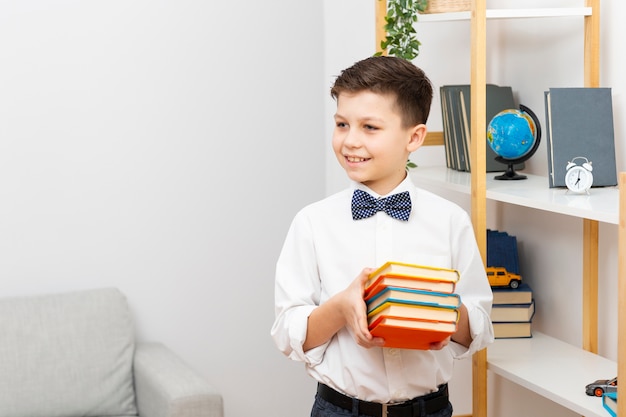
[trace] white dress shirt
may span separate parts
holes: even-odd
[[[353,183],[352,187],[302,209],[293,220],[276,266],[275,297],[275,320],[271,333],[278,348],[291,359],[303,362],[308,373],[315,379],[345,394],[362,400],[386,403],[404,401],[433,391],[452,377],[453,359],[464,358],[485,347],[494,340],[490,317],[492,294],[475,239],[470,219],[465,211],[453,203],[427,191],[415,187],[408,176],[390,195],[409,189],[413,208],[408,222],[400,221],[380,212],[370,218],[354,221],[351,215],[351,200],[355,187],[367,191],[375,197],[380,197],[360,183]],[[473,341],[469,349],[453,342],[440,351],[385,348],[365,348],[358,345],[347,328],[343,328],[324,344],[305,352],[302,347],[306,337],[308,316],[316,307],[347,287],[365,267],[377,268],[388,260],[458,269],[461,277],[455,290],[467,308]]]

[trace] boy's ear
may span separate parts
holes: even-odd
[[[427,132],[427,128],[425,124],[419,124],[411,128],[411,135],[410,140],[407,146],[407,151],[412,152],[416,150],[423,145],[426,137]]]

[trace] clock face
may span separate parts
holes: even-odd
[[[587,193],[591,187],[593,182],[593,176],[591,172],[584,168],[580,166],[574,166],[567,171],[565,178],[565,182],[568,189],[573,192],[578,193]]]

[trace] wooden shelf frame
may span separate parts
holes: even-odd
[[[471,64],[470,69],[471,109],[486,109],[486,31],[487,19],[562,17],[584,17],[584,87],[600,87],[600,0],[585,0],[584,7],[567,8],[513,9],[486,9],[486,0],[471,0],[471,10],[466,12],[420,15],[420,21],[470,20],[471,40]],[[583,260],[583,276],[582,325],[583,336],[582,349],[596,355],[598,351],[598,257],[599,221],[618,222],[619,245],[618,286],[619,305],[618,322],[618,355],[617,374],[620,379],[626,379],[626,360],[620,352],[626,352],[626,252],[626,173],[620,173],[620,192],[617,204],[618,214],[592,211],[589,216],[559,209],[554,211],[570,215],[582,217]],[[477,241],[484,261],[486,260],[486,239],[487,197],[485,141],[486,122],[483,111],[472,111],[470,115],[471,123],[471,139],[470,158],[473,169],[470,178],[471,216]],[[487,377],[488,357],[486,349],[474,355],[472,369],[473,394],[472,411],[474,417],[487,417]],[[385,35],[384,29],[387,0],[375,0],[377,4],[376,11],[376,50],[380,50],[380,44]],[[443,145],[442,132],[432,132],[427,139],[427,145]],[[618,397],[626,398],[626,383],[618,386]],[[626,415],[626,400],[618,403],[618,414]],[[535,207],[534,201],[521,204],[530,207]],[[509,203],[518,204],[519,200],[512,197]],[[577,410],[583,414],[584,410],[571,405],[572,410]],[[555,208],[545,206],[548,211]],[[567,400],[562,405],[568,406]]]

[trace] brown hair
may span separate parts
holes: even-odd
[[[357,62],[352,66],[342,71],[331,89],[331,95],[336,101],[341,93],[355,93],[363,91],[369,91],[380,94],[390,94],[395,96],[397,105],[400,111],[404,127],[425,123],[428,118],[433,95],[432,85],[424,71],[405,59],[388,56],[373,56]]]

